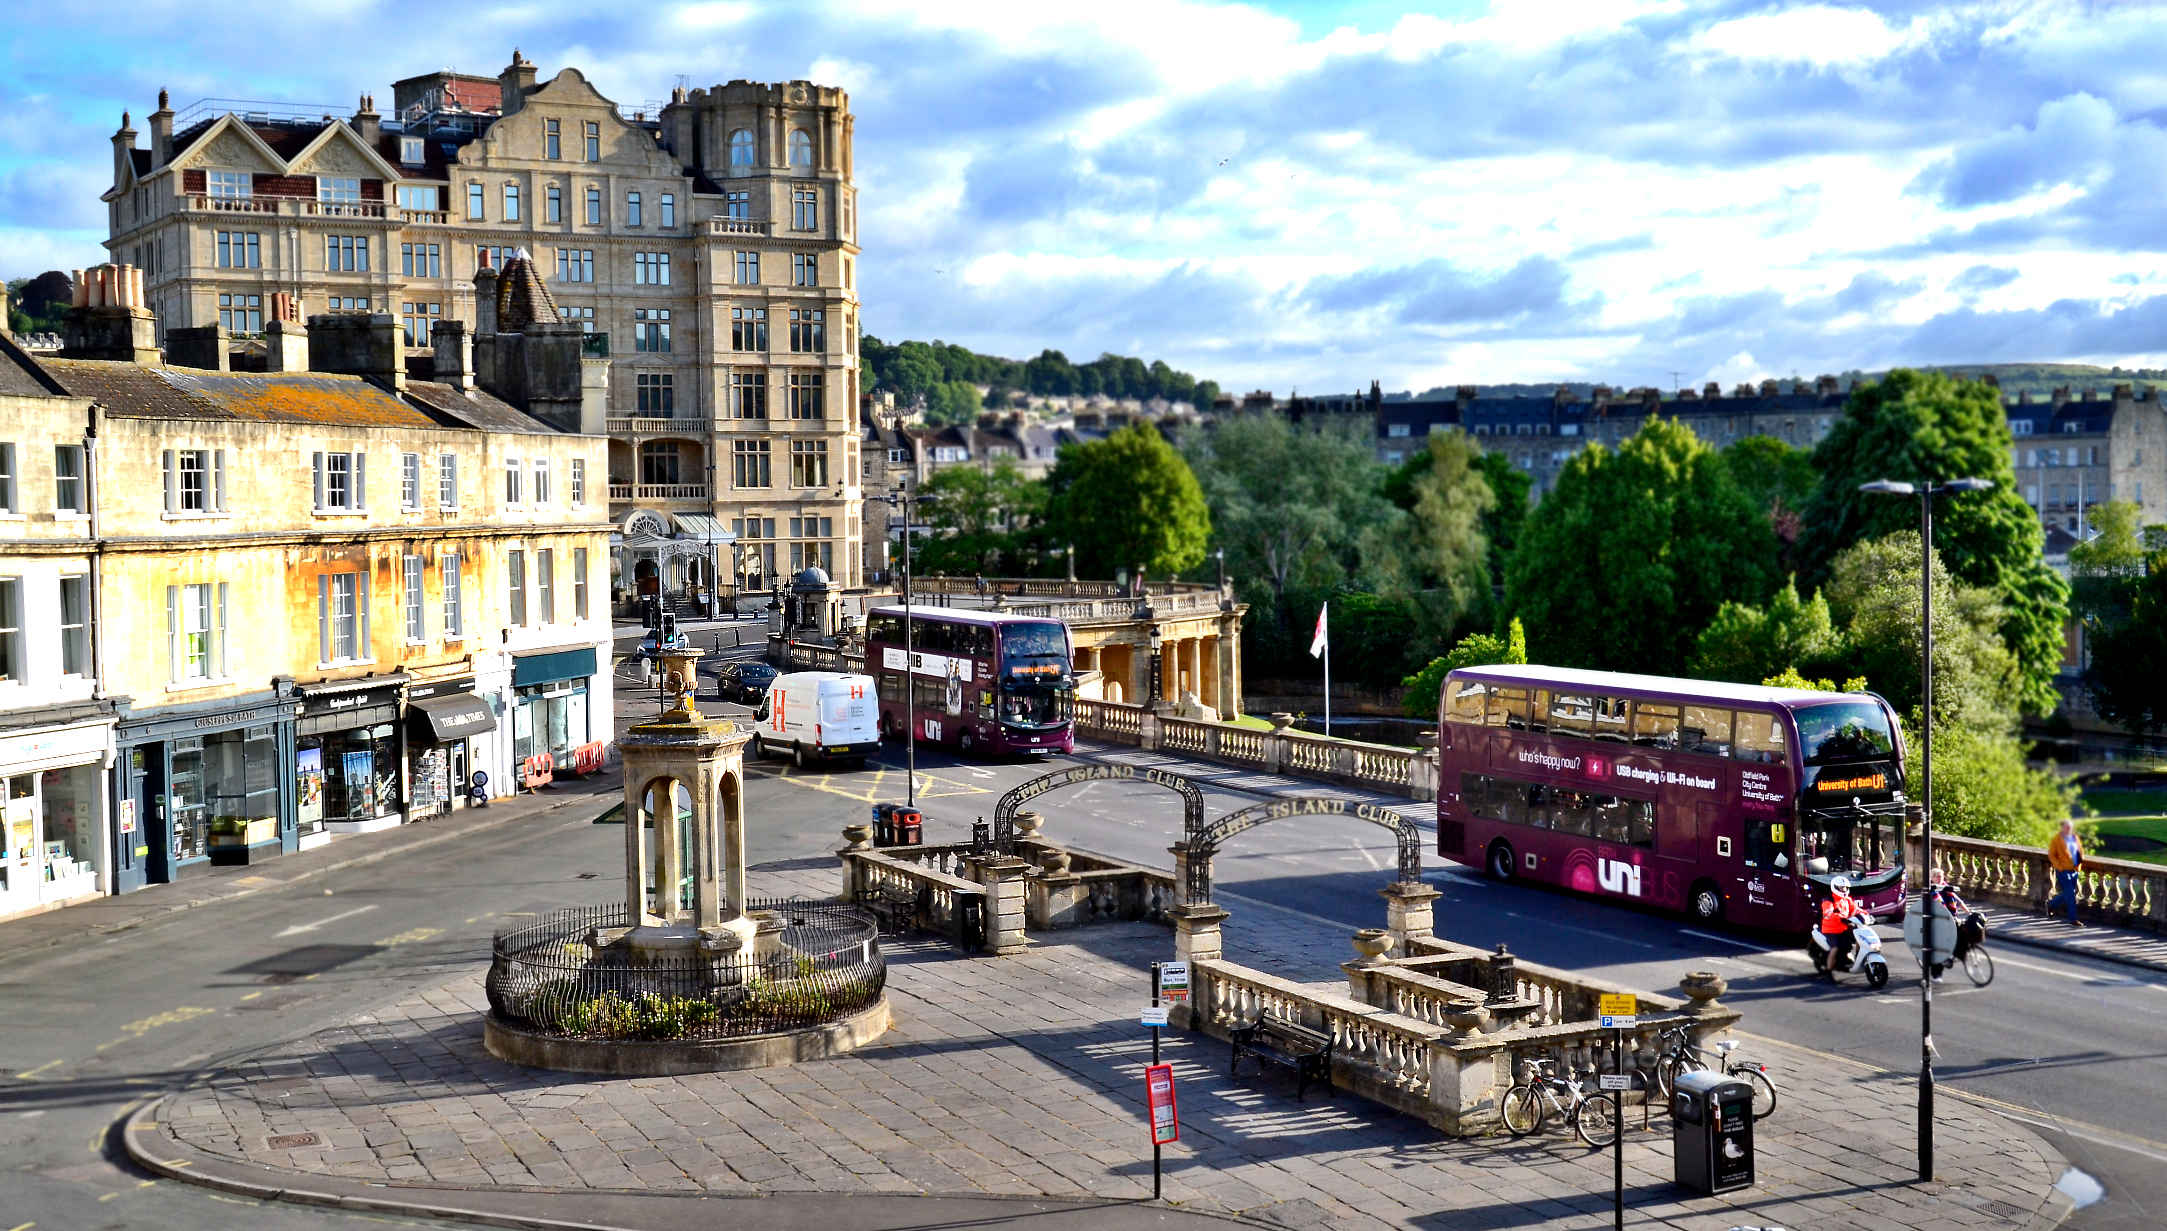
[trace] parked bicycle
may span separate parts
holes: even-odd
[[[1709,1070],[1713,1067],[1704,1052],[1694,1045],[1690,1029],[1683,1025],[1664,1027],[1659,1034],[1659,1053],[1654,1072],[1657,1085],[1667,1103],[1674,1093],[1678,1076],[1684,1073]],[[1756,1120],[1764,1119],[1775,1109],[1777,1092],[1763,1065],[1756,1062],[1730,1058],[1737,1042],[1727,1040],[1716,1044],[1716,1059],[1725,1075],[1745,1083],[1753,1088],[1752,1116]]]
[[[1524,1137],[1539,1131],[1546,1119],[1553,1114],[1564,1119],[1583,1143],[1591,1147],[1608,1146],[1616,1137],[1618,1125],[1613,1102],[1608,1096],[1588,1094],[1581,1082],[1558,1076],[1554,1059],[1536,1058],[1525,1062],[1523,1081],[1509,1088],[1500,1105],[1501,1118],[1513,1137]]]

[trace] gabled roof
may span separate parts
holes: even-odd
[[[68,396],[65,390],[39,367],[38,362],[16,344],[12,336],[0,332],[0,396],[47,397]]]
[[[171,169],[198,145],[205,144],[224,131],[235,131],[274,166],[283,171],[292,155],[307,147],[325,126],[321,121],[312,125],[248,124],[230,111],[175,135],[171,159],[163,170]]]
[[[324,125],[317,135],[287,160],[289,167],[306,161],[334,141],[343,141],[361,154],[368,163],[373,164],[384,180],[396,180],[402,177],[399,170],[389,163],[343,120],[334,120]]]
[[[111,361],[50,359],[39,361],[44,370],[72,395],[96,399],[111,417],[304,423],[371,428],[436,428],[461,426],[457,419],[429,412],[360,377],[317,373],[235,373]]]
[[[485,430],[537,434],[564,434],[498,397],[479,389],[465,391],[445,382],[410,380],[405,387],[408,397],[423,404],[431,411],[463,425]]]

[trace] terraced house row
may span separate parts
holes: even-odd
[[[673,89],[668,101],[620,107],[570,67],[546,82],[519,52],[495,78],[440,71],[396,81],[388,114],[367,96],[349,116],[309,107],[205,101],[176,112],[161,93],[144,149],[128,116],[113,135],[113,185],[107,192],[110,258],[143,268],[147,302],[168,329],[220,324],[236,335],[261,335],[272,295],[288,294],[305,313],[392,313],[408,351],[426,351],[437,321],[479,324],[472,279],[524,249],[551,285],[559,318],[584,332],[588,354],[609,356],[607,509],[624,531],[640,591],[737,581],[732,555],[750,587],[816,564],[849,586],[862,574],[857,452],[857,198],[852,176],[852,119],[844,92],[802,81]]]
[[[479,779],[486,796],[518,790],[521,773],[597,764],[610,734],[608,440],[576,431],[583,371],[578,333],[530,316],[547,295],[521,261],[494,278],[480,336],[454,321],[436,324],[429,355],[408,357],[389,313],[314,314],[304,323],[283,294],[272,297],[260,355],[241,349],[221,325],[164,328],[144,306],[140,270],[104,265],[81,276],[61,352],[33,354],[0,333],[0,918],[185,876],[198,863],[255,859],[461,807]]]

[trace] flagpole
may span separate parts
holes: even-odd
[[[1323,733],[1330,737],[1331,709],[1331,682],[1330,661],[1331,653],[1328,629],[1324,651],[1325,724]]]

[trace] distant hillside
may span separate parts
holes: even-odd
[[[2106,396],[2115,384],[2128,383],[2140,391],[2150,386],[2167,391],[2167,369],[2134,369],[2070,363],[2009,363],[1960,365],[1922,365],[1922,370],[1939,371],[1971,380],[1991,373],[2008,399],[2028,391],[2036,399],[2050,398],[2056,388],[2067,387],[2079,398],[2087,388]],[[1606,383],[1619,392],[1632,387],[1620,382],[1480,383],[1476,387],[1484,397],[1550,397],[1562,386],[1576,399],[1586,399],[1597,385]],[[1416,394],[1403,391],[1383,395],[1386,401],[1449,399],[1457,390],[1440,385]],[[1884,373],[1853,370],[1837,374],[1844,388],[1878,377]],[[1778,384],[1788,392],[1794,380],[1778,377]]]

